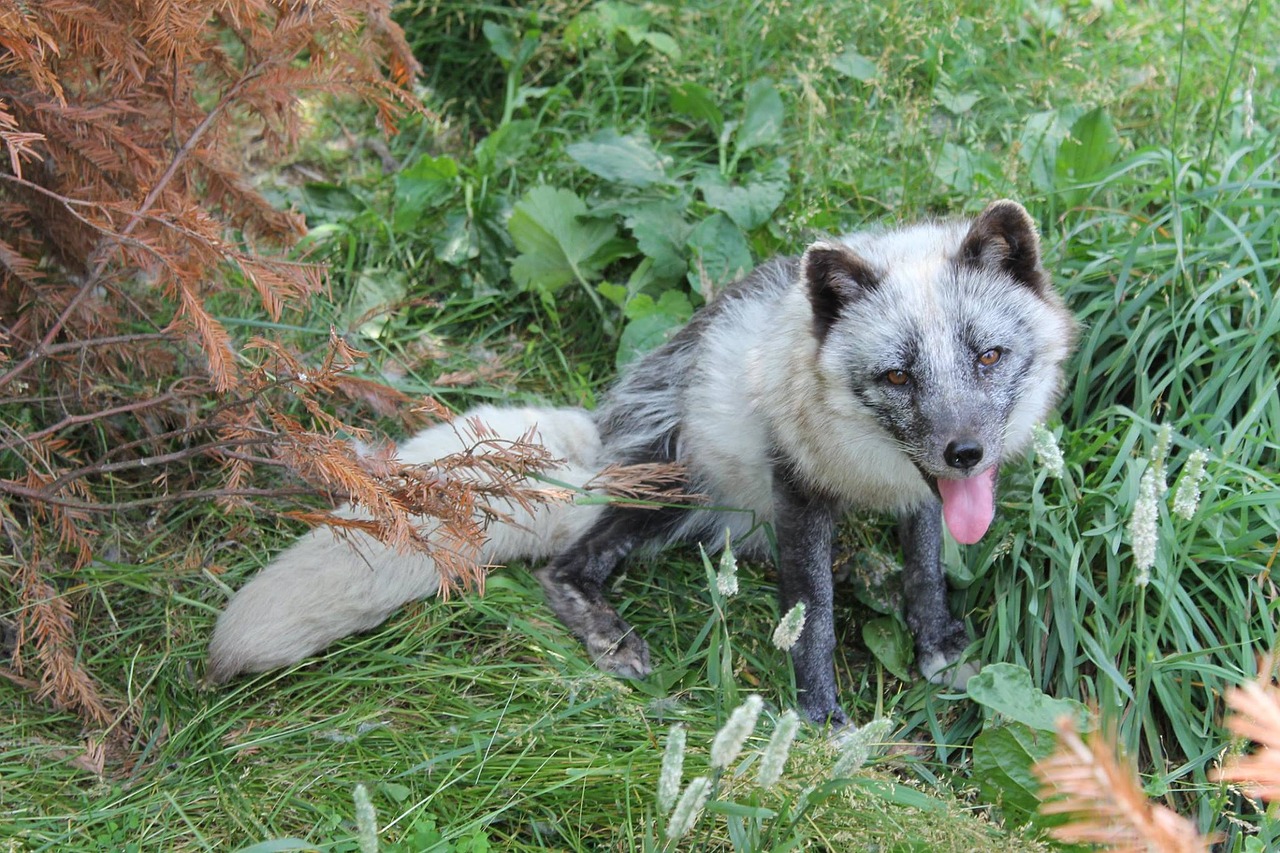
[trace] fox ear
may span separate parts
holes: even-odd
[[[819,242],[809,247],[802,258],[801,265],[813,313],[815,334],[821,342],[838,317],[843,306],[879,285],[880,274],[867,262],[850,248],[839,243]]]
[[[959,254],[960,263],[975,267],[999,269],[1038,293],[1044,293],[1049,287],[1049,279],[1041,264],[1039,241],[1035,223],[1022,205],[1010,200],[1000,200],[992,203],[974,220],[962,243]]]

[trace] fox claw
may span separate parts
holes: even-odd
[[[948,659],[940,652],[920,661],[919,666],[922,675],[931,683],[960,692],[965,691],[969,680],[980,672],[980,666],[973,661],[961,661],[957,658]]]
[[[634,679],[642,679],[652,672],[648,644],[628,626],[626,632],[616,639],[610,640],[600,636],[594,637],[588,642],[588,649],[596,666],[602,670],[623,678]]]

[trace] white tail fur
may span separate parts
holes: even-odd
[[[242,672],[257,672],[291,664],[319,651],[337,639],[375,627],[405,603],[438,592],[441,578],[433,560],[425,554],[400,552],[357,530],[344,538],[323,527],[305,534],[237,592],[219,618],[209,648],[208,682],[220,683]],[[574,409],[504,409],[484,405],[464,417],[478,419],[500,438],[514,441],[536,429],[536,439],[564,464],[546,471],[545,476],[576,486],[586,484],[600,469],[600,438],[588,413]],[[552,502],[524,509],[514,504],[499,508],[510,515],[512,522],[491,525],[478,557],[482,565],[499,565],[515,559],[543,559],[567,547],[588,529],[601,508]],[[469,442],[449,424],[430,427],[402,444],[398,451],[404,462],[425,464],[464,449]],[[342,512],[349,517],[365,517],[359,508],[347,507]]]

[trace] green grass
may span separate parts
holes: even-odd
[[[537,8],[451,3],[405,6],[401,18],[426,67],[434,119],[410,122],[391,148],[406,169],[384,176],[366,153],[314,143],[305,161],[328,182],[280,183],[280,200],[302,207],[335,271],[334,302],[274,330],[319,344],[333,322],[373,353],[371,370],[413,393],[431,393],[460,408],[480,398],[537,398],[591,404],[616,372],[615,353],[636,351],[676,326],[703,298],[684,273],[747,250],[754,259],[800,248],[812,234],[937,213],[973,212],[994,196],[1016,196],[1040,219],[1050,268],[1083,326],[1059,421],[1066,476],[1053,479],[1035,459],[1006,470],[1000,517],[982,545],[948,553],[958,605],[970,615],[981,659],[1024,667],[1035,690],[1095,705],[1139,764],[1147,790],[1225,837],[1225,850],[1265,849],[1279,831],[1244,798],[1207,780],[1224,747],[1222,690],[1253,673],[1256,655],[1277,646],[1275,570],[1280,532],[1280,206],[1274,49],[1280,26],[1264,6],[909,2],[813,4],[709,1],[642,7],[546,3]],[[705,772],[710,738],[742,696],[758,691],[771,709],[747,748],[747,773],[723,780],[723,799],[693,837],[709,849],[734,849],[728,826],[754,808],[775,809],[821,779],[835,755],[819,731],[803,733],[780,792],[755,792],[749,781],[778,711],[794,705],[788,662],[768,641],[777,617],[767,570],[743,567],[744,589],[719,616],[696,553],[635,563],[613,594],[659,658],[653,678],[633,685],[598,674],[542,608],[536,586],[522,570],[493,576],[486,597],[422,604],[292,672],[243,680],[220,692],[196,689],[209,629],[226,596],[287,540],[256,516],[223,517],[198,506],[155,520],[120,521],[114,558],[62,579],[80,598],[85,662],[138,716],[134,761],[98,777],[73,763],[82,750],[79,725],[6,681],[0,688],[0,836],[20,850],[233,849],[292,838],[326,850],[356,850],[353,787],[369,787],[387,850],[646,849],[665,734],[674,721],[689,727],[685,780]],[[994,743],[1018,730],[1020,708],[958,698],[889,674],[893,643],[866,650],[864,624],[901,632],[876,595],[849,581],[840,608],[842,698],[857,721],[890,716],[895,747],[805,816],[798,832],[813,848],[906,850],[1036,849],[1039,827],[1025,827],[1025,762],[1006,765],[1012,782],[989,782]],[[544,184],[576,194],[589,220],[548,209],[530,219],[584,248],[565,280],[512,273],[512,261],[531,252],[506,222]],[[1172,428],[1150,582],[1139,586],[1127,527],[1162,424]],[[605,140],[613,129],[655,156],[651,179],[612,175],[574,144]],[[706,188],[722,178],[765,198],[781,184],[781,202],[762,223],[717,203]],[[880,519],[860,518],[848,534],[856,577],[893,551]],[[1189,521],[1169,510],[1185,463],[1195,448],[1210,456],[1201,502]],[[361,129],[369,120],[332,106],[321,118]],[[262,317],[244,315],[244,334],[260,331]],[[588,247],[588,226],[613,236]]]
[[[537,607],[537,586],[524,571],[492,577],[485,596],[425,604],[295,670],[241,681],[226,690],[202,691],[192,683],[214,611],[192,599],[207,582],[198,572],[161,582],[144,569],[102,565],[84,573],[85,592],[116,612],[143,612],[106,642],[87,639],[91,666],[139,696],[138,764],[104,782],[65,763],[78,750],[76,726],[25,701],[14,706],[0,754],[6,782],[7,832],[26,849],[220,849],[267,838],[299,838],[335,851],[354,849],[352,790],[358,782],[370,787],[388,850],[425,849],[435,830],[456,850],[472,837],[486,837],[491,849],[637,849],[651,817],[665,731],[676,721],[689,726],[686,777],[705,771],[711,736],[727,714],[727,688],[712,688],[720,658],[710,656],[706,628],[719,631],[697,562],[668,573],[631,572],[621,599],[625,614],[663,638],[654,683],[628,684],[602,674],[586,664],[576,644]],[[947,794],[903,789],[889,796],[890,769],[919,761],[907,754],[863,775],[863,785],[840,792],[811,815],[817,834],[831,838],[872,836],[930,849],[1023,849],[1030,839],[1006,841],[1002,832],[970,815]],[[739,692],[758,684],[775,707],[786,687],[784,658],[746,628],[772,622],[772,590],[745,577],[743,593],[727,607]],[[784,786],[798,786],[830,769],[836,750],[816,731],[796,745]],[[758,753],[772,724],[763,721],[747,752]]]

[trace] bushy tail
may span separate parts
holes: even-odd
[[[206,680],[216,685],[244,672],[257,672],[292,664],[319,651],[337,639],[375,627],[406,602],[434,594],[440,588],[440,573],[429,555],[400,552],[359,531],[342,538],[323,528],[308,532],[237,592],[219,618],[210,644]],[[546,472],[546,476],[580,487],[598,472],[600,442],[594,423],[584,411],[572,409],[507,409],[480,407],[465,416],[477,418],[503,439],[517,440],[536,428],[538,440],[566,464]],[[600,508],[552,502],[525,509],[510,506],[511,523],[493,524],[479,554],[482,564],[495,565],[518,559],[543,559],[571,545],[592,523]],[[462,449],[467,442],[448,424],[427,429],[400,446],[400,457],[408,463],[427,463]]]

